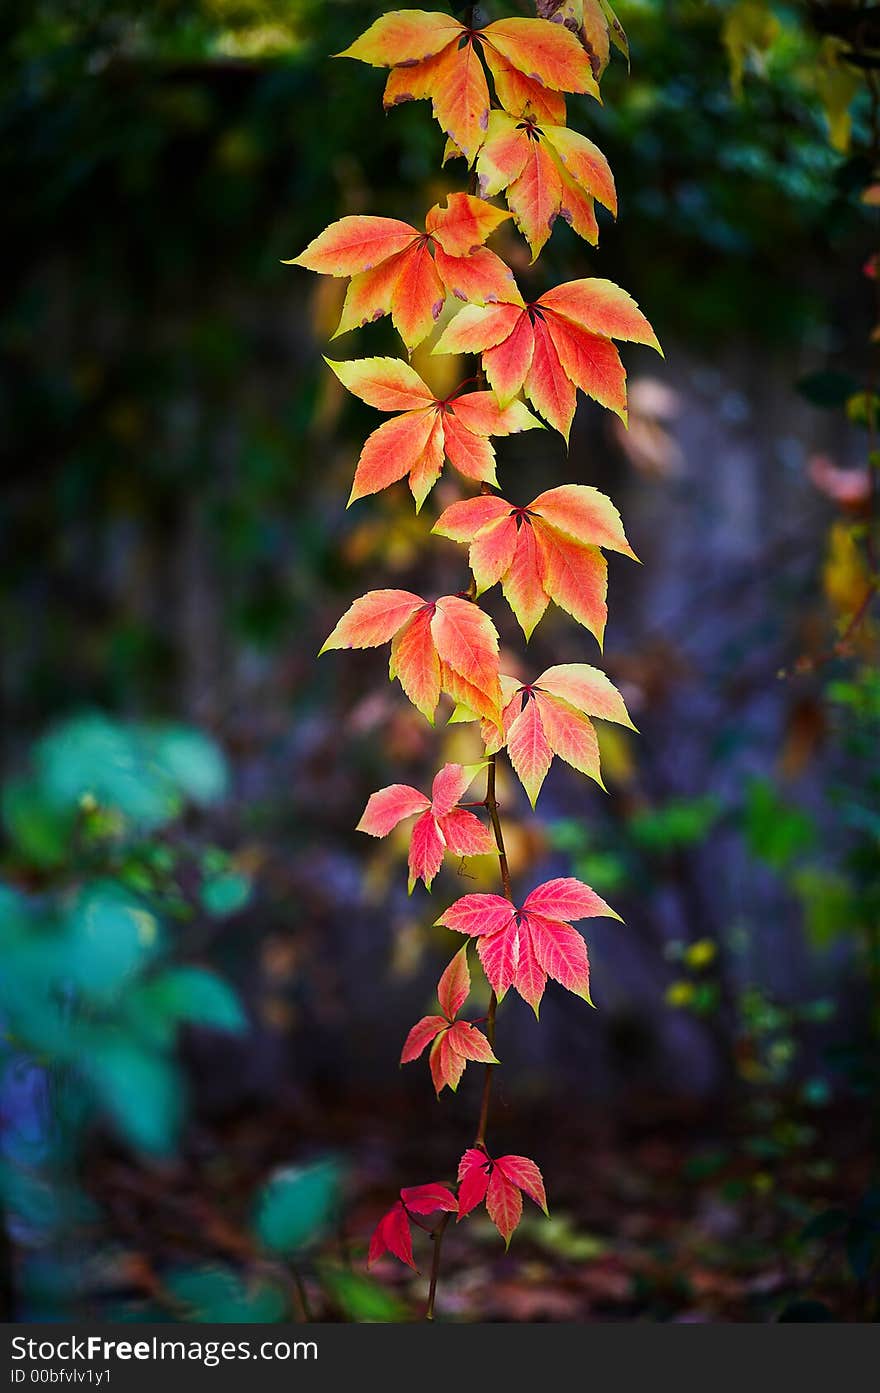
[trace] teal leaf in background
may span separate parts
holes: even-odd
[[[83,1055],[82,1066],[99,1102],[125,1140],[135,1148],[156,1156],[168,1156],[174,1151],[183,1111],[182,1086],[178,1072],[171,1061],[126,1038],[121,1031],[109,1028],[98,1031]]]
[[[290,1166],[275,1172],[264,1185],[258,1198],[255,1217],[256,1232],[263,1246],[275,1253],[292,1255],[308,1245],[322,1234],[332,1222],[339,1206],[341,1195],[342,1172],[338,1162],[328,1159],[306,1166],[298,1167]]]
[[[273,1323],[281,1320],[285,1313],[285,1299],[281,1289],[263,1280],[249,1282],[233,1270],[212,1266],[181,1270],[169,1276],[165,1284],[167,1291],[183,1308],[184,1319],[202,1323]]]
[[[225,759],[217,744],[201,731],[177,725],[153,727],[147,742],[151,748],[155,761],[183,796],[199,806],[210,806],[225,797],[228,785],[228,773]]]
[[[252,885],[249,877],[235,871],[226,871],[203,882],[200,893],[202,905],[209,914],[216,917],[222,917],[236,913],[247,904],[251,894]]]
[[[232,1033],[243,1033],[247,1027],[247,1020],[239,1000],[233,989],[217,974],[198,967],[184,966],[170,969],[140,985],[127,1002],[127,1016],[143,1036],[160,1044],[171,1044],[179,1024],[186,1023]]]
[[[155,956],[160,946],[159,922],[144,904],[118,885],[107,880],[83,887],[62,911],[63,940],[61,968],[64,977],[85,997],[98,1000],[117,996],[129,982],[133,980]]]

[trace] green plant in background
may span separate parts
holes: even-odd
[[[186,1109],[186,1087],[175,1049],[184,1024],[240,1034],[248,1025],[235,990],[218,973],[186,961],[188,932],[206,900],[216,914],[236,907],[248,882],[226,867],[226,855],[216,848],[211,858],[181,826],[187,809],[209,809],[226,795],[229,772],[215,742],[195,730],[170,724],[128,725],[94,713],[57,725],[34,745],[27,771],[3,788],[2,806],[7,842],[0,885],[0,939],[5,967],[0,984],[3,1086],[9,1123],[3,1136],[2,1195],[23,1247],[38,1250],[55,1241],[65,1247],[93,1207],[81,1185],[82,1154],[96,1125],[109,1125],[124,1143],[147,1156],[169,1157],[178,1143]],[[237,897],[221,893],[231,874],[236,874]]]

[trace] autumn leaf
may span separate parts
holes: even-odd
[[[519,115],[528,104],[544,117],[549,112],[555,121],[564,121],[564,106],[557,95],[563,92],[588,93],[598,99],[599,93],[588,55],[574,36],[563,27],[542,19],[515,18],[498,21],[480,29],[471,29],[448,15],[418,11],[397,11],[379,17],[340,57],[351,57],[377,67],[392,68],[383,96],[386,108],[408,100],[431,99],[434,117],[471,164],[485,137],[489,121],[490,97],[484,62],[492,74],[498,103]]]
[[[530,685],[503,674],[501,680],[504,703],[502,733],[489,723],[483,723],[483,735],[489,754],[505,746],[511,763],[526,791],[533,808],[555,754],[574,769],[593,779],[604,789],[600,768],[599,745],[591,717],[604,719],[634,729],[621,695],[602,671],[585,664],[564,664],[548,668]]]
[[[412,830],[409,853],[409,890],[411,894],[417,879],[421,879],[429,890],[441,865],[445,851],[461,857],[493,853],[496,849],[493,836],[474,814],[457,805],[481,766],[447,763],[434,778],[430,799],[409,785],[395,784],[371,794],[357,829],[375,837],[385,837],[404,819],[418,815]]]
[[[380,1220],[371,1237],[368,1254],[368,1267],[388,1252],[417,1271],[413,1255],[410,1221],[410,1215],[426,1215],[439,1211],[457,1213],[458,1203],[455,1195],[447,1188],[439,1184],[428,1184],[422,1186],[402,1188],[393,1206]]]
[[[512,401],[522,387],[537,411],[568,440],[575,408],[577,387],[626,421],[626,375],[612,338],[636,342],[662,351],[650,325],[631,296],[608,280],[590,278],[563,283],[524,307],[515,302],[465,307],[452,320],[433,349],[433,353],[481,353],[484,373],[502,405]]]
[[[379,357],[343,362],[325,360],[343,384],[366,403],[382,411],[399,413],[368,436],[360,455],[348,503],[377,492],[406,477],[418,511],[438,478],[445,458],[464,476],[476,482],[495,482],[495,453],[488,437],[538,428],[542,425],[521,402],[511,400],[502,407],[493,392],[479,391],[438,399],[411,366],[396,358]]]
[[[498,1063],[488,1039],[475,1025],[455,1019],[470,992],[470,975],[467,962],[468,944],[452,960],[440,978],[437,991],[442,1014],[423,1017],[410,1029],[401,1054],[400,1065],[419,1059],[427,1045],[431,1045],[429,1063],[437,1097],[446,1085],[455,1093],[468,1061],[489,1064]]]
[[[351,277],[339,324],[333,337],[388,315],[410,352],[431,332],[449,293],[466,302],[484,304],[518,295],[512,274],[502,259],[483,245],[490,234],[511,215],[479,198],[462,193],[451,193],[445,207],[437,204],[427,213],[424,232],[393,218],[351,215],[329,225],[297,258],[284,262],[336,277]]]
[[[616,215],[617,201],[613,177],[605,156],[589,139],[566,127],[541,121],[531,113],[518,117],[501,110],[490,113],[486,140],[478,155],[476,165],[482,194],[494,196],[506,190],[507,203],[519,228],[530,245],[534,262],[549,237],[555,220],[560,214],[582,238],[595,245],[599,234],[594,208],[595,198]]]
[[[458,596],[444,596],[430,603],[409,591],[374,590],[354,601],[320,650],[375,647],[391,642],[390,679],[397,678],[409,699],[431,722],[442,690],[499,726],[501,697],[498,667],[498,635],[490,619],[476,605]]]
[[[608,0],[536,0],[536,10],[541,17],[563,24],[579,39],[589,56],[595,79],[599,80],[608,64],[610,56],[610,47],[612,42],[628,60],[629,48],[625,32]]]
[[[607,614],[606,600],[607,564],[599,548],[603,547],[637,559],[624,534],[619,514],[607,496],[589,486],[571,484],[547,490],[525,507],[515,507],[496,495],[483,495],[451,505],[437,521],[432,531],[455,541],[469,544],[469,562],[479,595],[500,581],[503,592],[528,640],[551,600],[591,631],[601,646]]]
[[[518,909],[508,898],[491,894],[473,894],[462,897],[437,920],[438,924],[477,939],[477,951],[489,982],[500,1002],[511,986],[531,1005],[537,1017],[548,976],[592,1005],[589,990],[589,966],[586,945],[569,921],[596,916],[620,917],[589,887],[575,878],[559,878],[537,886]]]
[[[510,1240],[521,1219],[523,1192],[548,1216],[546,1196],[541,1172],[535,1163],[528,1158],[516,1155],[508,1155],[493,1159],[482,1148],[470,1148],[462,1155],[458,1171],[459,1190],[457,1223],[484,1201],[490,1218],[509,1247]]]

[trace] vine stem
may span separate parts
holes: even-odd
[[[446,1212],[432,1235],[433,1249],[428,1298],[425,1314],[425,1321],[433,1321],[437,1286],[439,1277],[443,1237],[450,1217]]]
[[[496,793],[497,755],[493,752],[488,762],[485,806],[488,812],[496,844],[500,872],[505,896],[512,901],[512,884]],[[433,1252],[425,1317],[425,1321],[433,1321],[437,1288],[439,1279],[443,1239],[451,1216],[446,1213],[432,1234]],[[497,1066],[486,1064],[478,1124],[473,1146],[484,1151],[491,1099],[493,1070]],[[498,1002],[496,994],[492,990],[486,1020],[486,1036],[494,1053]]]

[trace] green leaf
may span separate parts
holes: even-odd
[[[792,887],[801,902],[804,914],[806,931],[812,945],[819,950],[826,950],[845,935],[852,934],[858,923],[856,900],[847,881],[837,874],[815,867],[798,868],[792,877]]]
[[[295,1253],[315,1240],[330,1224],[338,1208],[340,1199],[342,1174],[338,1163],[332,1160],[325,1160],[302,1168],[290,1166],[278,1171],[267,1181],[258,1197],[255,1220],[256,1232],[262,1244],[273,1252],[288,1255]]]
[[[784,869],[801,853],[808,849],[815,841],[815,824],[805,813],[783,801],[769,781],[755,778],[747,785],[744,813],[744,832],[751,853],[777,871]]]
[[[19,854],[28,862],[42,868],[52,868],[63,864],[69,854],[75,819],[73,813],[62,811],[48,803],[35,783],[23,779],[11,781],[4,787],[2,795],[2,815],[7,831]]]
[[[705,838],[720,815],[721,806],[717,799],[710,795],[702,798],[673,800],[660,807],[637,813],[630,820],[629,829],[636,842],[647,850],[658,852],[665,852],[697,844]]]
[[[407,1319],[407,1310],[387,1289],[365,1275],[345,1269],[322,1266],[320,1272],[322,1284],[349,1320],[361,1323],[401,1323]]]

